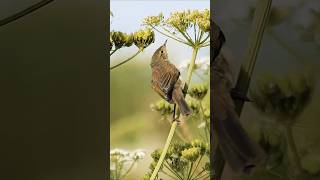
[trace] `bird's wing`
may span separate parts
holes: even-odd
[[[171,100],[172,92],[173,89],[175,84],[179,78],[180,74],[180,73],[176,67],[172,64],[168,62],[166,62],[161,66],[153,68],[152,77],[153,75],[152,83],[154,88],[161,96],[165,96],[166,98],[164,99],[168,99]]]

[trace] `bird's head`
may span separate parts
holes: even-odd
[[[156,50],[152,57],[152,62],[150,63],[155,63],[161,61],[167,61],[168,59],[168,55],[166,47],[167,40],[166,39],[165,43]]]

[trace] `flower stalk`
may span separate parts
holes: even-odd
[[[177,121],[174,121],[171,125],[171,126],[166,142],[162,152],[159,160],[151,176],[150,180],[154,180],[157,176],[161,166],[162,166],[164,160],[167,153],[172,140],[176,129],[177,127]],[[190,65],[189,66],[187,79],[185,83],[184,84],[184,89],[183,87],[184,92],[183,92],[185,95],[188,89],[188,84],[190,83],[192,75],[198,50],[198,48],[194,48],[193,51],[192,57],[190,61]],[[177,114],[177,118],[176,116],[175,118],[179,119],[180,115],[181,114]]]
[[[251,34],[249,38],[249,43],[244,62],[241,67],[236,86],[236,90],[241,94],[246,95],[248,91],[250,83],[251,78],[257,58],[260,47],[262,41],[263,35],[267,25],[271,8],[272,0],[260,0],[257,4],[252,25],[251,30]],[[214,164],[214,168],[215,172],[213,174],[213,179],[220,180],[222,175],[225,164],[225,161],[222,154],[221,149],[217,146],[216,153],[216,158]],[[245,101],[235,100],[235,106],[236,110],[240,117],[244,102]]]

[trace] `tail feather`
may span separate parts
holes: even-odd
[[[192,114],[192,111],[185,100],[182,92],[181,88],[175,88],[173,91],[172,98],[174,102],[178,105],[179,109],[182,114],[182,115],[187,116]]]
[[[251,170],[260,163],[263,158],[263,150],[259,146],[259,145],[251,141],[247,134],[238,121],[238,117],[235,112],[229,112],[226,119],[217,121],[218,125],[218,132],[219,142],[221,150],[229,164],[232,169],[238,172],[241,171],[245,173],[250,173]]]

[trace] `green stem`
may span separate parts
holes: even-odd
[[[194,170],[191,175],[190,177],[193,177],[194,173],[195,173],[203,157],[203,155],[201,155],[200,158],[199,158]]]
[[[289,155],[290,153],[292,154],[292,158],[295,165],[298,169],[298,172],[296,173],[301,173],[302,171],[302,167],[301,162],[300,160],[298,151],[293,137],[292,128],[290,125],[285,125],[285,129],[287,144],[288,142],[289,152],[290,150]]]
[[[165,160],[164,165],[171,173],[172,173],[177,177],[182,180],[183,180],[183,179],[179,173],[180,172],[177,172],[172,169],[171,168],[168,162],[166,161]]]
[[[179,179],[175,177],[164,171],[160,171],[163,173],[168,176],[174,180],[179,180]]]
[[[173,137],[177,126],[177,121],[174,121],[171,126],[165,145],[155,168],[151,176],[150,180],[154,180],[156,177],[164,160],[167,153]],[[183,91],[185,93],[187,92],[189,83],[190,83],[192,74],[194,67],[198,49],[196,46],[193,50],[192,56],[188,71],[187,79],[184,86]],[[176,118],[179,118],[179,114],[178,117]]]
[[[197,47],[196,46],[193,50],[191,60],[189,66],[189,68],[187,74],[187,79],[186,83],[187,81],[186,85],[188,86],[191,80],[193,71],[194,69],[195,62],[196,58],[199,48]],[[184,92],[186,92],[185,90]]]
[[[207,35],[207,37],[198,44],[203,44],[210,36],[211,35]]]
[[[241,67],[236,86],[236,90],[241,94],[246,95],[249,87],[251,78],[259,51],[263,37],[264,32],[266,28],[268,22],[269,16],[271,10],[272,0],[259,0],[257,4],[255,12],[251,29],[251,34],[249,38],[249,43],[244,61]],[[216,151],[216,158],[213,170],[214,170],[213,177],[214,180],[220,180],[224,169],[225,161],[221,151],[218,144]],[[235,107],[238,114],[240,116],[245,101],[239,100],[235,100]]]
[[[31,13],[36,10],[54,1],[55,0],[43,0],[25,9],[10,16],[0,20],[0,27],[16,20],[26,15]]]
[[[191,176],[189,175],[191,175],[194,163],[192,162],[190,166],[189,171],[187,176],[187,180],[190,180]]]
[[[171,31],[166,28],[162,26],[161,27],[162,29],[172,36],[175,37],[181,41],[183,41],[183,39],[182,39],[171,32],[169,32]]]
[[[187,45],[189,45],[189,43],[182,41],[173,36],[167,34],[159,30],[153,26],[151,26],[154,30],[165,36],[177,41]]]
[[[177,29],[180,33],[183,37],[184,35],[184,38],[192,45],[190,46],[194,46],[194,41],[193,43],[190,37],[189,39],[190,35],[189,37],[181,30],[177,28]]]
[[[150,180],[154,180],[157,175],[164,160],[169,147],[171,143],[171,141],[174,135],[175,130],[177,126],[177,121],[174,121],[172,124],[170,131],[168,135],[167,140],[164,147],[158,162],[154,170],[150,179]]]
[[[125,177],[132,169],[135,163],[135,162],[136,161],[132,162],[131,166],[129,168],[120,178],[121,179]]]
[[[110,54],[110,56],[114,54],[116,51],[120,49],[121,48],[115,48]]]
[[[139,49],[134,55],[127,59],[118,64],[111,67],[110,70],[112,70],[116,68],[129,61],[135,57],[141,52],[143,51],[143,49]]]
[[[204,110],[202,105],[202,101],[200,99],[199,102],[200,109],[202,113],[202,117],[205,121],[206,125],[206,131],[207,129],[206,134],[206,139],[209,139],[207,138],[209,133],[210,133],[209,124],[207,120],[207,119],[204,118]]]

